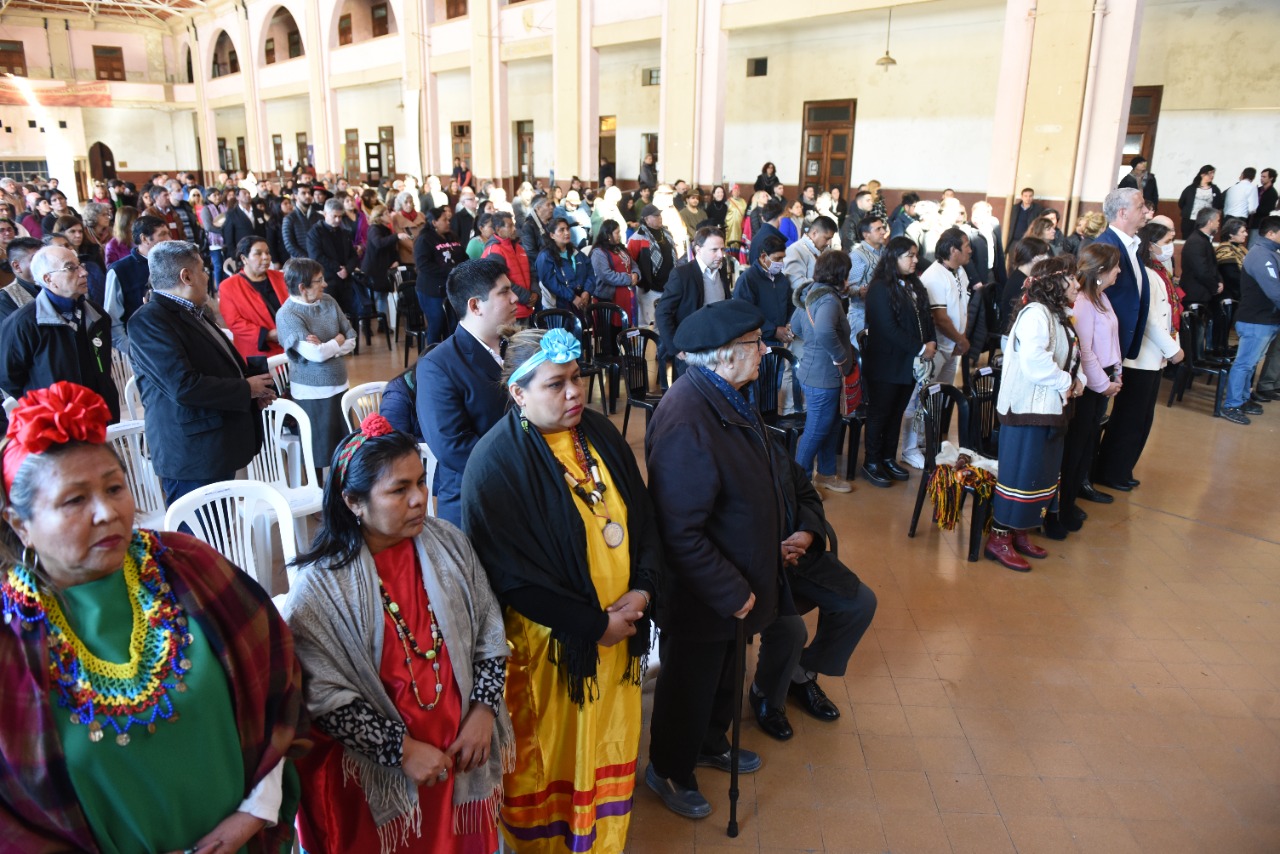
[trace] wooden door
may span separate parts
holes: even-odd
[[[238,158],[238,168],[244,170],[248,171],[247,150],[246,141],[244,137],[238,137],[236,143]]]
[[[345,129],[344,134],[344,175],[350,181],[356,180],[359,176],[360,170],[360,149],[358,129]]]
[[[308,136],[306,132],[297,132],[295,139],[297,164],[304,167],[310,165],[308,141]]]
[[[277,174],[283,174],[285,170],[282,135],[275,133],[272,137],[272,142],[274,166]]]
[[[1121,163],[1118,177],[1122,177],[1130,171],[1129,164],[1135,156],[1141,156],[1150,161],[1153,153],[1163,89],[1163,86],[1135,86],[1132,91],[1130,111],[1125,140],[1122,149]]]
[[[382,148],[379,143],[370,142],[364,144],[367,179],[370,184],[376,184],[381,181],[383,174]]]
[[[802,136],[802,151],[799,186],[796,195],[804,186],[812,184],[821,191],[837,185],[847,191],[851,184],[849,168],[853,146],[856,100],[848,100],[808,102],[804,103],[804,118]]]
[[[520,121],[515,123],[515,131],[517,160],[516,167],[517,176],[523,179],[532,182],[534,178],[533,144],[534,138],[532,121]]]
[[[90,147],[89,152],[90,173],[94,179],[109,180],[117,177],[115,158],[110,148],[102,142],[96,142]]]
[[[395,176],[397,172],[395,152],[394,126],[379,126],[378,131],[378,137],[382,152],[383,167],[388,175]]]

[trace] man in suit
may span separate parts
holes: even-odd
[[[1159,195],[1155,177],[1149,170],[1149,162],[1143,157],[1139,155],[1134,157],[1131,163],[1131,171],[1120,180],[1118,187],[1136,189],[1140,191],[1145,201],[1149,203],[1153,211],[1158,207]]]
[[[496,257],[465,261],[450,273],[446,286],[446,295],[461,320],[451,336],[420,359],[416,372],[418,421],[427,443],[439,462],[433,487],[437,500],[437,517],[459,526],[461,522],[461,492],[464,467],[477,442],[506,412],[509,397],[501,384],[503,342],[499,330],[514,323],[519,302],[502,261]]]
[[[1217,266],[1213,237],[1219,230],[1222,214],[1217,208],[1207,207],[1199,211],[1195,219],[1195,228],[1186,239],[1181,257],[1182,276],[1179,282],[1185,294],[1183,305],[1201,304],[1207,308],[1223,289],[1223,282]]]
[[[1011,246],[1023,237],[1031,224],[1043,212],[1043,208],[1035,203],[1034,199],[1035,195],[1033,188],[1024,188],[1020,195],[1020,204],[1014,208],[1011,226],[1012,230],[1009,242]]]
[[[703,227],[693,236],[694,261],[678,266],[668,280],[656,308],[656,323],[661,341],[668,356],[675,357],[675,377],[679,378],[684,373],[686,365],[670,342],[675,342],[676,330],[683,321],[703,306],[731,298],[731,284],[724,264],[725,242],[723,233],[718,227]]]
[[[346,314],[351,315],[360,310],[360,301],[351,276],[358,259],[349,233],[340,225],[345,213],[340,199],[330,199],[325,203],[323,220],[311,228],[306,237],[307,257],[320,263],[323,269],[328,293],[332,296]]]
[[[1110,224],[1095,242],[1114,246],[1120,252],[1120,271],[1115,283],[1108,291],[1107,295],[1117,319],[1120,352],[1123,359],[1135,359],[1142,347],[1150,307],[1152,282],[1137,255],[1141,240],[1136,233],[1146,221],[1144,201],[1140,192],[1133,188],[1116,188],[1104,199],[1103,212]],[[1127,492],[1139,484],[1132,477],[1133,445],[1146,430],[1154,403],[1147,405],[1158,392],[1161,375],[1160,370],[1136,370],[1125,367],[1123,374],[1123,387],[1114,399],[1112,412],[1100,445],[1092,483]],[[1180,353],[1171,361],[1178,362],[1182,357]]]
[[[146,413],[146,435],[153,465],[168,503],[204,485],[234,478],[259,452],[264,434],[259,409],[275,399],[275,386],[264,360],[255,359],[252,367],[241,358],[228,338],[203,311],[209,297],[208,278],[196,246],[184,241],[168,241],[152,247],[147,260],[154,297],[134,313],[129,325],[131,357]]]
[[[265,221],[259,222],[256,211],[252,208],[251,194],[247,189],[242,188],[235,192],[235,203],[228,207],[221,230],[224,245],[232,252],[242,239],[252,235],[266,238]]]
[[[313,204],[313,196],[311,188],[304,183],[294,188],[294,209],[282,222],[282,236],[285,248],[290,258],[308,258],[307,237],[312,228],[321,221],[323,217],[318,206]]]

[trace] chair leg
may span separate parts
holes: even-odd
[[[622,431],[622,436],[625,442],[630,414],[633,407],[631,406],[629,400],[624,412],[624,419]]]
[[[1175,372],[1172,382],[1169,396],[1166,405],[1171,408],[1177,395],[1179,386],[1179,381],[1182,375],[1182,369],[1180,366]]]
[[[981,500],[975,496],[973,507],[970,529],[968,562],[975,562],[979,560],[982,542],[982,536],[985,529],[987,517],[990,511],[990,502]]]
[[[914,538],[916,532],[919,519],[926,496],[928,486],[928,482],[934,471],[934,467],[928,467],[921,472],[919,486],[911,522],[908,534],[909,538]]]
[[[386,314],[379,314],[379,322],[383,324],[387,343],[389,351],[394,352],[394,347],[392,343],[392,333],[390,321]]]

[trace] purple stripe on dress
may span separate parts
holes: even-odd
[[[571,852],[587,852],[593,847],[597,835],[594,823],[588,835],[573,835],[568,822],[563,820],[530,827],[515,827],[504,820],[503,824],[513,837],[525,841],[539,839],[562,837]],[[613,801],[596,807],[596,820],[625,815],[631,811],[634,797],[625,800]]]

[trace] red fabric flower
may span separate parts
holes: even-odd
[[[372,438],[387,435],[394,432],[394,427],[384,417],[377,413],[371,413],[363,419],[360,426],[362,435]]]
[[[105,443],[111,415],[110,410],[100,395],[82,386],[61,380],[46,388],[33,390],[22,397],[10,417],[7,433],[8,442],[3,453],[3,475],[6,491],[10,486],[27,454],[44,452],[51,446],[75,440],[95,444]]]

